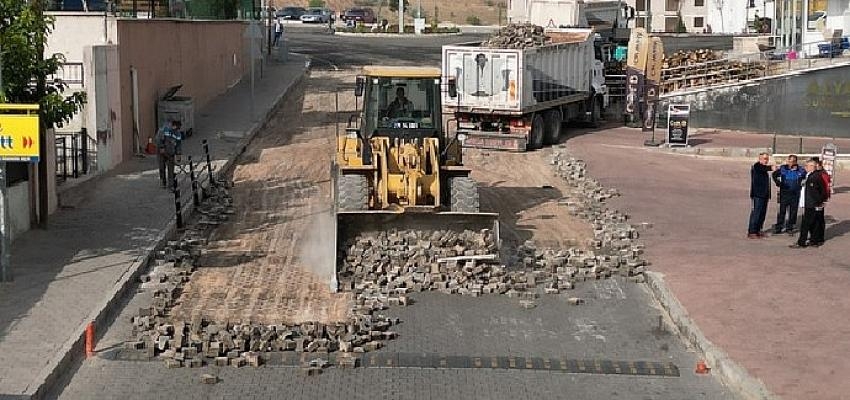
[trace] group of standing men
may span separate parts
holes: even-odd
[[[774,226],[774,234],[786,233],[793,236],[799,207],[805,208],[797,241],[790,248],[819,247],[825,242],[825,204],[828,200],[831,192],[830,176],[824,169],[819,158],[811,158],[802,166],[798,165],[798,157],[789,154],[784,165],[770,165],[770,154],[762,153],[751,169],[751,187],[750,196],[753,204],[749,219],[748,238],[752,239],[765,237],[762,229],[766,215],[768,203],[771,197],[771,181],[779,188],[777,220]]]

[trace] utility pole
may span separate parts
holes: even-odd
[[[12,280],[10,264],[10,250],[11,246],[8,204],[7,187],[7,163],[4,161],[0,161],[0,235],[3,235],[0,239],[0,282],[8,282]],[[0,47],[0,97],[4,97],[2,74],[2,47]]]
[[[47,166],[47,155],[46,150],[47,146],[44,111],[41,107],[39,110],[39,136],[41,145],[39,151],[38,174],[38,208],[39,214],[38,227],[42,229],[47,229],[48,225],[48,188],[47,179],[48,175]],[[44,54],[44,39],[45,31],[36,32],[37,37],[36,42],[36,54],[38,66],[43,63]],[[39,101],[45,97],[46,93],[46,76],[40,72],[36,78],[36,97]],[[32,0],[37,19],[43,20],[44,16],[44,0]]]
[[[403,34],[404,32],[404,20],[403,16],[404,12],[404,0],[398,0],[398,13],[399,25],[398,23],[399,34]]]

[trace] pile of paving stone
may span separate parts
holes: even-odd
[[[645,269],[646,262],[640,257],[643,253],[643,245],[636,242],[639,237],[639,231],[628,222],[628,216],[616,210],[605,206],[605,201],[620,194],[615,190],[605,188],[597,181],[587,176],[586,163],[569,155],[565,149],[556,147],[551,162],[556,174],[567,182],[571,190],[559,203],[567,208],[571,214],[586,220],[592,224],[594,232],[594,239],[591,243],[596,252],[588,254],[595,259],[596,273],[601,269],[604,274],[613,271],[625,276],[641,275]]]
[[[542,46],[549,42],[551,39],[545,35],[543,27],[528,23],[513,23],[501,28],[486,41],[482,43],[482,47],[505,49],[522,49]]]
[[[303,368],[309,374],[320,373],[329,352],[337,352],[337,366],[350,367],[357,363],[353,354],[377,350],[387,341],[399,336],[391,328],[401,321],[383,316],[379,312],[391,306],[411,305],[410,293],[430,291],[472,296],[496,294],[519,299],[522,307],[533,308],[535,299],[544,294],[558,294],[573,288],[578,282],[621,275],[640,282],[646,263],[640,257],[644,248],[637,243],[638,231],[627,222],[627,216],[604,205],[605,201],[619,194],[614,190],[606,189],[587,175],[585,162],[570,156],[563,148],[556,148],[552,163],[555,173],[567,182],[571,189],[559,203],[568,208],[571,214],[589,221],[594,229],[594,237],[585,246],[562,249],[537,248],[531,240],[513,249],[501,249],[492,230],[396,230],[361,233],[340,244],[341,267],[338,277],[341,290],[355,295],[349,320],[343,323],[329,324],[314,323],[266,325],[242,321],[229,323],[196,319],[192,321],[172,321],[169,313],[189,279],[206,243],[204,238],[215,225],[225,222],[233,210],[232,200],[225,188],[219,188],[199,209],[200,218],[192,229],[186,230],[180,240],[170,242],[158,255],[155,267],[144,284],[155,288],[153,306],[141,310],[133,320],[135,339],[127,345],[151,357],[161,357],[169,367],[195,367],[207,364],[239,366],[262,364],[270,352],[302,352],[315,354],[315,360]],[[568,298],[571,305],[583,304],[582,298]]]

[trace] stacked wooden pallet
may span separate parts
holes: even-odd
[[[766,75],[766,64],[760,59],[744,59],[722,58],[720,53],[709,49],[698,49],[696,50],[681,50],[665,57],[663,66],[661,84],[661,92],[665,93],[687,89],[752,79]]]

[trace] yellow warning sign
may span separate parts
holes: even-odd
[[[38,105],[22,104],[0,104],[0,161],[16,161],[35,162],[39,161],[39,149],[40,151]]]

